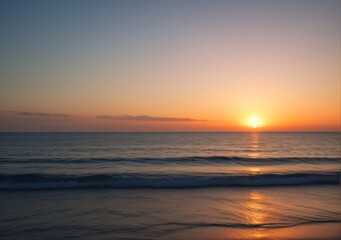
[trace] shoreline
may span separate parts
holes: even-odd
[[[220,227],[202,227],[193,229],[181,230],[177,232],[166,237],[166,239],[183,240],[187,239],[208,240],[234,240],[263,239],[290,239],[294,240],[303,239],[325,239],[334,240],[340,239],[341,235],[341,222],[321,222],[319,223],[304,223],[297,225],[288,227],[272,228],[264,228],[248,229]]]

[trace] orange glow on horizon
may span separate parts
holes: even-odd
[[[21,115],[11,112],[1,112],[0,131],[98,131],[103,132],[107,131],[148,132],[178,132],[236,132],[250,132],[293,131],[340,131],[339,116],[335,115],[335,121],[331,121],[333,118],[326,115],[313,116],[309,114],[302,116],[289,114],[281,117],[274,113],[268,114],[261,112],[262,118],[254,119],[244,115],[236,114],[228,120],[228,116],[211,115],[197,114],[193,115],[177,114],[173,113],[168,115],[164,114],[151,113],[150,116],[154,117],[165,117],[172,116],[184,118],[202,119],[206,121],[155,121],[107,119],[98,118],[95,114],[80,114],[69,112],[34,110],[38,112],[45,114],[65,113],[71,115],[68,117],[59,117],[33,116]],[[254,134],[250,143],[250,157],[259,157],[259,135]],[[242,121],[239,119],[247,119]],[[306,118],[302,117],[309,116]]]

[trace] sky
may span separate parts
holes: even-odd
[[[340,131],[341,87],[341,0],[275,0],[185,1],[127,0],[123,1],[89,0],[32,1],[2,0],[0,4],[0,52],[0,131],[194,131],[254,131],[280,131]],[[257,117],[257,127],[251,122]]]

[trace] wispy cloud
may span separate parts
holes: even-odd
[[[156,117],[144,115],[133,116],[131,115],[114,115],[116,116],[108,115],[100,115],[96,118],[105,119],[121,120],[134,121],[167,121],[180,122],[199,121],[207,121],[205,120],[201,120],[189,118],[185,118],[169,117]]]
[[[205,121],[207,120],[202,120],[189,118],[167,117],[159,117],[144,115],[135,115],[137,116],[131,115],[99,115],[95,118],[113,120],[135,121],[148,121],[179,122],[190,122]],[[57,113],[59,114],[51,113],[39,112],[17,111],[7,111],[7,112],[22,116],[33,117],[58,117],[62,118],[73,117],[71,116],[73,115]]]
[[[7,111],[13,113],[14,113],[18,115],[25,116],[30,116],[47,117],[71,117],[71,115],[67,114],[53,114],[49,113],[35,112],[19,111]]]

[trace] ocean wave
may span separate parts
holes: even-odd
[[[283,174],[265,174],[247,175],[233,176],[218,174],[206,175],[202,176],[198,175],[162,174],[145,174],[124,173],[120,174],[103,174],[81,175],[47,174],[0,174],[0,190],[13,190],[66,189],[89,188],[198,188],[209,187],[258,186],[279,186],[302,185],[335,184],[340,184],[340,173],[305,173]]]
[[[307,157],[303,158],[297,158],[293,157],[289,158],[257,158],[237,157],[215,156],[202,157],[200,156],[194,156],[192,157],[162,158],[77,158],[70,159],[60,158],[52,158],[44,159],[30,158],[26,159],[0,158],[0,164],[48,164],[52,163],[59,164],[86,164],[90,163],[94,164],[99,163],[123,163],[130,164],[128,163],[139,164],[175,164],[198,165],[209,165],[213,164],[230,165],[267,165],[290,164],[301,164],[299,163],[310,164],[341,163],[341,158],[311,158]]]

